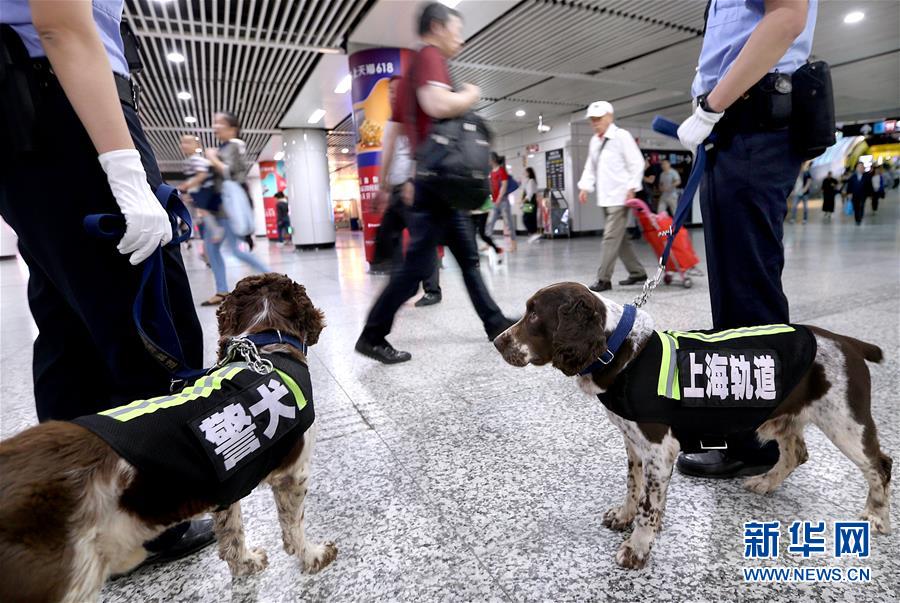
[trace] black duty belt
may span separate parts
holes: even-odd
[[[139,85],[131,79],[118,73],[113,73],[118,96],[121,102],[129,106],[137,112],[139,103]],[[43,79],[43,83],[47,83],[51,80],[58,86],[58,81],[48,59],[42,57],[31,59],[32,67],[36,73],[39,80]]]
[[[776,72],[767,74],[727,109],[723,117],[714,130],[720,137],[736,133],[743,133],[785,130],[790,126],[792,110],[792,79],[790,75]]]

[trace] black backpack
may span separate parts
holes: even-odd
[[[483,119],[470,112],[459,117],[433,121],[428,137],[420,143],[417,152],[416,179],[439,184],[443,196],[457,209],[470,210],[480,208],[490,193],[489,160],[492,134]]]

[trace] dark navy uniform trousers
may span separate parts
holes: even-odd
[[[783,225],[787,210],[787,199],[799,172],[801,160],[791,148],[789,133],[787,129],[777,131],[738,133],[720,137],[721,141],[710,153],[700,189],[700,199],[703,222],[713,323],[714,329],[723,329],[790,322],[788,302],[783,290],[781,277],[784,265]]]
[[[40,95],[36,100],[35,151],[17,154],[6,148],[0,150],[0,214],[17,233],[20,252],[29,268],[28,301],[40,334],[34,342],[33,366],[34,388],[38,420],[69,419],[114,407],[138,399],[169,393],[170,376],[145,350],[132,321],[131,310],[140,281],[141,267],[135,267],[115,249],[118,241],[89,237],[82,224],[87,213],[119,213],[93,145],[53,75],[41,74]],[[166,277],[173,316],[189,366],[202,367],[202,334],[179,248],[164,249]],[[152,190],[162,182],[156,160],[133,108],[122,105],[135,146],[141,155]],[[3,111],[16,111],[15,107],[4,106]]]

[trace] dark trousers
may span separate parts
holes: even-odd
[[[871,200],[872,208],[873,212],[877,212],[879,207],[879,200],[886,195],[883,191],[875,191],[871,196]]]
[[[290,233],[290,228],[291,224],[289,219],[284,220],[279,220],[277,223],[278,238],[278,242],[283,242],[286,240],[290,241],[291,234]]]
[[[445,244],[453,254],[461,268],[467,291],[486,332],[501,325],[505,318],[486,288],[479,269],[479,259],[469,216],[451,208],[437,187],[416,181],[415,204],[407,213],[410,240],[403,264],[392,272],[389,282],[378,298],[370,311],[362,336],[371,343],[380,343],[390,332],[395,315],[401,306],[417,292],[419,282],[433,272],[436,264],[435,246]]]
[[[408,227],[408,217],[409,209],[401,199],[401,187],[397,186],[392,191],[388,208],[384,212],[375,241],[375,264],[391,261],[394,271],[402,266],[404,257],[402,232]],[[434,249],[435,269],[421,282],[425,293],[441,294],[440,282],[440,265],[437,259],[437,248]]]
[[[726,137],[710,152],[700,189],[713,325],[716,329],[789,322],[788,302],[782,287],[781,277],[784,265],[783,224],[787,210],[787,200],[800,169],[801,160],[791,149],[788,130],[771,132],[739,133]]]
[[[486,226],[488,217],[488,213],[484,212],[470,214],[475,231],[480,238],[496,252],[498,253],[502,251],[502,249],[498,247],[491,236],[486,231]]]
[[[36,149],[31,153],[15,155],[2,144],[0,150],[0,213],[18,235],[20,253],[29,267],[28,300],[39,334],[34,343],[33,362],[34,389],[38,420],[70,419],[140,399],[169,393],[169,375],[146,351],[133,324],[131,312],[143,268],[133,266],[116,249],[117,241],[90,237],[83,227],[84,216],[93,213],[119,213],[94,147],[55,79],[48,76],[37,104]],[[188,364],[197,368],[203,365],[203,340],[179,246],[165,248],[164,255],[169,301]],[[162,181],[152,150],[133,109],[123,106],[128,126],[153,189]],[[16,107],[3,107],[4,111],[17,111]]]
[[[867,198],[866,194],[855,194],[851,196],[852,206],[853,206],[855,222],[861,225],[865,211],[865,203]]]
[[[782,287],[781,277],[784,264],[783,225],[787,210],[787,200],[799,172],[801,161],[792,151],[788,131],[741,133],[720,137],[721,141],[709,154],[700,189],[709,284],[714,328],[721,329],[789,322],[789,306]],[[754,433],[736,435],[727,439],[731,455],[759,462],[775,462],[778,457],[778,446],[773,442],[761,447]]]

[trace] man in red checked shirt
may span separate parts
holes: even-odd
[[[431,275],[435,265],[435,246],[442,243],[451,250],[462,270],[467,291],[488,336],[491,341],[516,322],[505,317],[490,295],[479,272],[479,258],[469,216],[453,208],[440,186],[416,178],[413,204],[407,215],[410,239],[403,265],[392,273],[390,280],[371,309],[363,331],[355,346],[356,351],[386,364],[402,363],[411,359],[410,353],[396,349],[386,341],[398,309],[417,292],[419,282]],[[480,88],[469,83],[455,89],[450,78],[447,61],[458,54],[462,46],[462,21],[460,13],[438,2],[432,2],[424,7],[419,20],[418,33],[424,45],[415,58],[406,78],[401,81],[401,97],[408,109],[404,122],[408,139],[414,152],[426,138],[434,120],[454,118],[465,114],[480,98]]]

